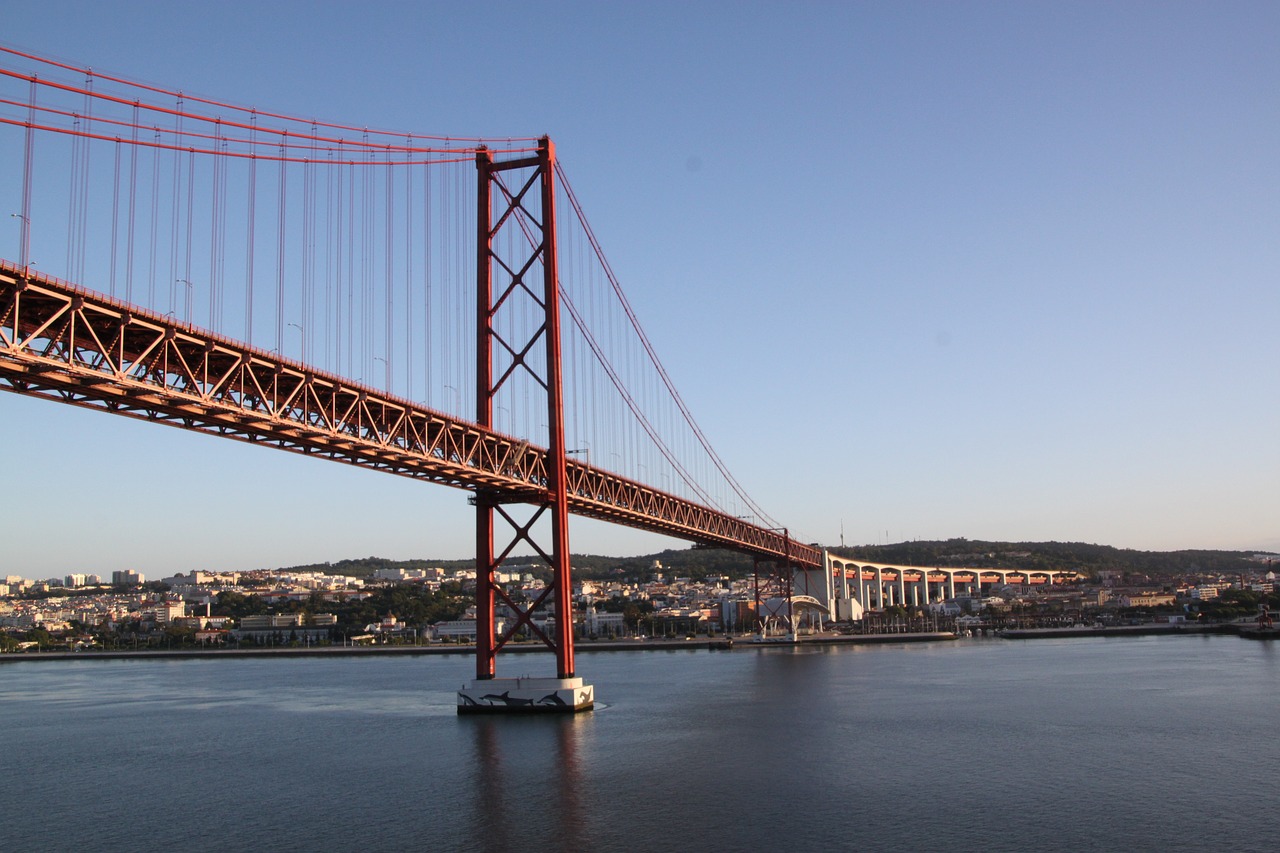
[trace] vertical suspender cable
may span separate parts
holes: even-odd
[[[442,287],[441,302],[442,319],[440,323],[440,362],[441,386],[446,389],[450,386],[457,388],[456,380],[452,375],[450,354],[452,347],[453,328],[456,324],[454,315],[452,294],[455,286],[452,263],[453,242],[448,231],[448,223],[456,213],[453,209],[453,195],[452,166],[449,173],[442,182],[442,206],[440,218],[441,283]],[[443,406],[447,411],[458,413],[449,407],[449,399],[447,394]]]
[[[391,148],[388,144],[385,151],[386,163],[385,238],[385,301],[386,309],[383,352],[385,369],[384,390],[388,393],[392,392],[393,327],[394,317],[394,240],[395,230],[393,226],[394,214],[394,171],[391,165]]]
[[[222,164],[217,185],[217,195],[218,221],[216,225],[218,262],[217,297],[218,312],[216,329],[226,334],[226,299],[228,287],[226,279],[229,202],[228,192],[232,159],[228,156],[230,142],[220,135],[220,140],[215,153],[215,161]]]
[[[414,379],[412,346],[414,327],[414,301],[412,291],[413,263],[413,164],[413,155],[409,152],[405,169],[405,255],[404,300],[406,316],[405,321],[405,374],[406,399],[413,400],[414,394]],[[412,135],[406,138],[406,147],[411,153],[413,146]]]
[[[115,139],[115,152],[113,190],[109,285],[111,295],[116,297],[116,279],[118,235],[119,201],[121,159],[120,140],[118,135]]]
[[[81,154],[81,147],[88,144],[81,131],[79,114],[73,114],[73,129],[68,204],[68,224],[65,268],[69,279],[76,280],[74,271],[76,223],[78,222],[78,202],[81,182],[85,178],[80,174]]]
[[[176,297],[176,289],[178,282],[178,240],[180,222],[179,207],[181,174],[180,167],[180,149],[182,142],[182,102],[179,96],[175,113],[175,146],[171,154],[173,161],[170,219],[170,258],[169,281],[169,309],[176,314],[177,310]]]
[[[276,328],[275,345],[277,353],[283,354],[284,306],[285,244],[285,228],[287,177],[288,131],[283,131],[281,135],[278,189],[277,222],[276,287],[276,305],[275,312]]]
[[[334,257],[337,247],[333,235],[334,184],[333,151],[330,147],[326,152],[326,165],[324,172],[326,177],[324,230],[325,240],[325,296],[323,329],[325,334],[326,368],[333,371],[339,370],[333,355],[336,351],[337,325],[335,310],[335,276]]]
[[[310,335],[303,331],[303,358],[309,365],[317,356],[317,342],[323,342],[324,335],[318,321],[318,311],[316,241],[316,222],[318,214],[317,207],[315,145],[317,126],[313,120],[308,146],[310,155],[304,159],[304,190],[303,215],[304,247],[302,296],[303,300],[303,329],[312,331]]]
[[[348,162],[347,205],[347,280],[346,284],[347,302],[347,375],[353,379],[356,360],[354,331],[356,319],[355,300],[356,275],[355,268],[355,214],[356,174],[355,153]]]
[[[84,235],[87,231],[86,213],[88,205],[88,187],[91,183],[87,173],[90,166],[90,152],[93,146],[87,135],[92,133],[93,101],[93,73],[88,71],[84,77],[84,121],[83,128],[86,133],[77,165],[80,180],[72,185],[72,192],[76,197],[76,210],[70,223],[70,231],[67,267],[68,273],[74,282],[84,282]]]
[[[78,210],[79,216],[76,240],[78,248],[72,279],[76,281],[83,281],[85,273],[85,261],[87,237],[87,215],[90,193],[90,172],[92,143],[87,141],[83,148],[83,166],[81,170],[81,199]],[[85,90],[85,122],[84,127],[86,134],[92,133],[93,97],[93,76],[91,70],[86,73]]]
[[[184,281],[185,285],[186,322],[192,322],[192,303],[194,287],[194,283],[191,279],[192,272],[194,237],[193,227],[194,219],[195,154],[194,149],[188,148],[187,159],[187,177],[185,189],[186,195],[186,224]]]
[[[334,261],[335,271],[335,299],[334,320],[335,346],[334,367],[335,371],[342,371],[342,357],[346,350],[343,345],[343,324],[345,315],[342,305],[343,287],[346,279],[343,273],[343,206],[344,202],[343,183],[344,170],[342,161],[343,141],[339,140],[336,155],[337,165],[330,167],[334,170],[335,196],[335,212],[333,224]],[[335,156],[332,150],[330,156]]]
[[[424,304],[423,335],[425,383],[423,401],[430,407],[433,399],[434,379],[432,371],[432,354],[435,335],[432,321],[433,313],[432,297],[433,291],[432,212],[433,197],[431,190],[431,177],[432,169],[428,163],[423,169],[424,195],[423,235],[424,251],[424,277],[423,298]]]
[[[256,219],[257,123],[257,115],[255,109],[250,116],[250,127],[248,151],[249,156],[247,185],[246,214],[246,244],[245,255],[246,259],[244,296],[245,330],[246,342],[254,344],[254,282]]]
[[[220,119],[215,122],[215,129],[213,145],[214,153],[212,161],[210,212],[211,216],[210,230],[209,323],[210,328],[216,331],[221,331],[220,302],[219,229],[221,219],[219,186],[224,167],[223,158],[219,156],[221,133]]]
[[[465,274],[465,239],[463,231],[459,224],[465,221],[463,199],[466,192],[462,171],[454,168],[455,188],[453,195],[454,208],[451,220],[453,227],[452,254],[454,305],[458,313],[454,327],[459,331],[453,346],[445,355],[452,361],[451,370],[455,377],[454,386],[459,389],[459,415],[466,413],[467,409],[461,398],[463,389],[467,387],[464,363],[471,360],[455,353],[471,352],[465,345],[465,330],[469,324],[463,322],[463,313],[470,301],[466,298],[468,285]]]
[[[132,303],[133,270],[135,241],[135,225],[136,199],[138,180],[137,166],[138,150],[138,123],[140,107],[139,100],[133,102],[130,157],[130,175],[129,186],[126,261],[126,276],[125,281],[126,301]]]
[[[361,279],[361,311],[359,332],[360,348],[360,358],[359,369],[362,379],[371,383],[373,314],[372,271],[373,254],[371,248],[373,240],[372,229],[372,190],[371,165],[374,153],[366,147],[366,154],[361,172],[361,230],[360,253]],[[363,134],[363,142],[368,143],[368,131]]]
[[[30,262],[31,208],[34,130],[37,86],[37,77],[33,75],[30,81],[29,106],[25,132],[21,223],[20,236],[21,245],[20,252],[20,263],[26,275]]]
[[[154,127],[152,157],[150,220],[150,252],[148,276],[148,294],[147,307],[158,311],[156,300],[158,238],[159,221],[160,149],[161,134],[158,127]]]
[[[310,157],[303,159],[302,233],[301,284],[300,290],[301,308],[301,320],[299,324],[301,332],[302,360],[307,363],[309,357],[306,330],[315,328],[312,316],[314,312],[314,236],[313,232],[314,218],[314,166]]]

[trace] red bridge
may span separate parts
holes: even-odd
[[[789,589],[791,569],[823,566],[819,549],[798,543],[743,492],[696,425],[635,317],[546,138],[493,141],[386,132],[294,118],[192,97],[0,48],[0,188],[20,224],[15,260],[0,261],[0,388],[470,490],[477,510],[478,689],[460,695],[460,710],[589,707],[593,697],[574,671],[567,514],[571,513],[747,553],[774,566],[775,584]],[[527,629],[556,654],[557,678],[492,685],[499,650]],[[555,574],[540,600],[518,604],[494,578],[503,561],[521,549],[536,552]],[[529,618],[543,604],[552,604],[554,629],[543,630]],[[500,604],[518,614],[499,636],[493,629]]]

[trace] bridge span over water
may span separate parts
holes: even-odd
[[[548,137],[473,138],[371,129],[365,122],[335,123],[217,101],[0,46],[0,194],[12,229],[0,252],[0,389],[466,490],[475,513],[477,644],[475,689],[459,698],[459,710],[579,710],[591,707],[594,693],[575,673],[568,520],[573,515],[750,554],[773,572],[823,565],[819,549],[795,538],[744,490],[698,426],[623,292]],[[498,653],[523,634],[532,634],[555,655],[555,678],[497,686]],[[501,580],[508,559],[540,561],[552,577],[533,601]],[[545,608],[555,614],[546,624],[532,618]],[[500,627],[498,609],[516,614]]]
[[[1054,583],[1055,574],[881,566],[835,558],[795,537],[747,494],[696,424],[621,289],[548,138],[459,139],[316,121],[191,96],[0,46],[0,193],[17,233],[0,260],[0,389],[466,490],[475,510],[477,645],[475,689],[460,697],[460,711],[591,708],[594,693],[574,672],[569,533],[570,514],[751,554],[791,608],[823,608],[838,619],[894,604],[923,604],[995,583]],[[555,678],[495,685],[497,655],[521,632],[534,634],[555,656]],[[553,577],[535,601],[501,582],[503,562],[516,557],[543,562]],[[500,628],[495,615],[500,607],[517,615]],[[556,615],[550,624],[532,620],[545,606]]]

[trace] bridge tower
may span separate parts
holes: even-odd
[[[593,688],[575,675],[568,519],[568,501],[555,208],[555,153],[552,141],[544,136],[532,156],[495,161],[490,151],[482,146],[476,155],[478,200],[476,424],[490,430],[498,398],[521,378],[544,397],[548,447],[542,481],[524,494],[481,488],[475,492],[477,593],[476,680],[458,692],[458,712],[576,712],[593,707]],[[497,678],[497,653],[521,630],[529,631],[556,654],[555,678]],[[521,545],[531,548],[551,569],[552,577],[540,596],[527,606],[516,602],[499,581],[498,573],[505,560]],[[498,622],[499,602],[516,615],[509,624]],[[549,604],[551,616],[539,627],[532,615]]]

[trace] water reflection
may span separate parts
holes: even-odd
[[[459,716],[457,724],[470,729],[474,750],[475,807],[472,822],[477,850],[549,849],[580,850],[586,848],[585,779],[582,751],[584,736],[592,727],[592,714],[509,716]]]

